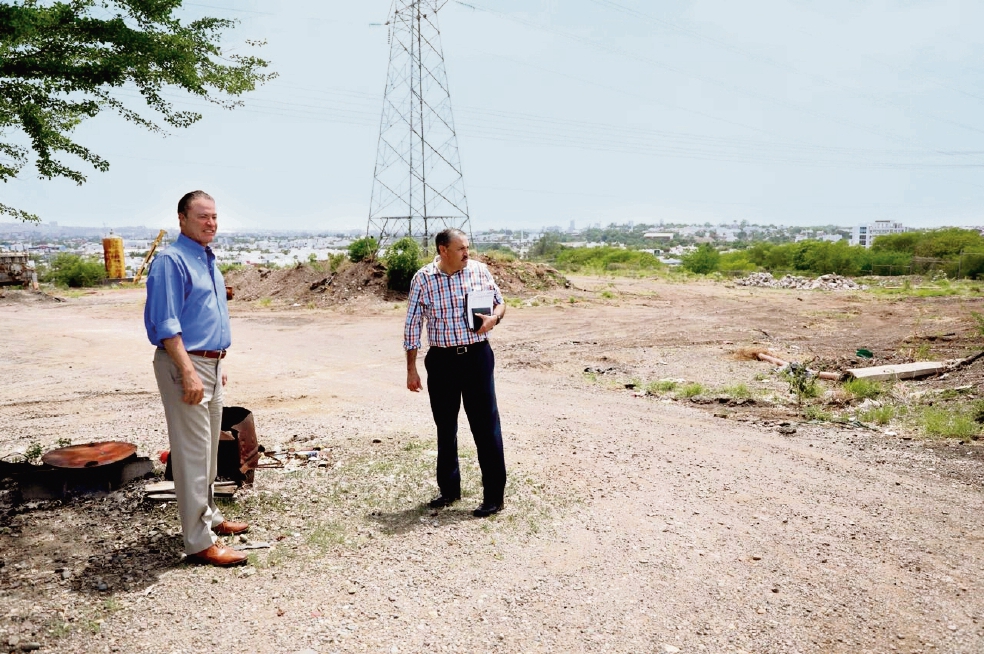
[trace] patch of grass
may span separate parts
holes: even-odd
[[[754,381],[759,382],[763,382],[769,379],[769,374],[765,373],[758,373],[753,376]]]
[[[879,382],[866,379],[851,379],[843,382],[843,388],[856,399],[874,399],[880,396],[884,393],[884,386]]]
[[[345,527],[335,522],[323,522],[317,524],[307,536],[307,543],[317,548],[323,552],[327,551],[336,546],[344,544],[346,537]]]
[[[505,302],[508,307],[516,308],[520,308],[523,304],[522,298],[512,297],[505,298]]]
[[[600,297],[601,297],[605,299],[615,299],[616,295],[612,292],[607,290],[605,290],[600,293]]]
[[[917,361],[922,361],[931,360],[932,356],[931,348],[928,343],[923,343],[912,349],[911,355],[913,359]]]
[[[285,498],[281,493],[266,491],[261,491],[248,496],[242,503],[244,511],[253,512],[259,511],[262,512],[267,511],[275,513],[280,513],[290,508]]]
[[[275,567],[284,563],[294,557],[294,553],[292,549],[281,544],[278,544],[273,547],[265,558],[264,563],[266,567]]]
[[[881,425],[886,425],[890,423],[895,416],[896,412],[895,407],[888,405],[884,405],[880,407],[874,407],[859,414],[858,419],[862,422],[872,422]]]
[[[981,426],[975,421],[972,409],[961,407],[947,407],[929,406],[923,408],[917,416],[917,422],[928,436],[946,438],[968,438],[980,434]]]
[[[984,423],[984,400],[976,400],[971,407],[971,414],[975,422],[980,423]]]
[[[678,388],[679,384],[677,381],[671,380],[659,380],[648,383],[645,388],[646,392],[653,395],[663,394],[673,392]]]
[[[833,413],[815,405],[808,405],[804,411],[804,415],[808,420],[812,420],[824,422],[834,422],[834,417]]]
[[[752,397],[752,393],[745,383],[739,383],[723,387],[722,392],[729,397],[737,400],[742,399],[748,399]]]
[[[123,607],[122,603],[115,597],[108,597],[103,603],[103,610],[108,613],[113,613],[118,611],[122,609]]]
[[[52,638],[59,639],[68,636],[72,631],[71,625],[68,623],[61,620],[53,620],[48,627],[48,633]]]
[[[971,392],[974,389],[972,387],[968,388],[948,389],[942,390],[939,394],[940,399],[945,400],[952,400],[957,399]]]
[[[702,384],[695,382],[691,382],[682,386],[677,394],[681,398],[687,399],[699,396],[705,393],[706,389]]]
[[[268,297],[262,297],[256,302],[260,307],[265,308],[270,307],[272,303],[272,298]]]
[[[977,312],[972,311],[971,315],[975,323],[975,330],[978,336],[984,336],[984,314]]]

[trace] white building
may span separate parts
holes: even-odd
[[[909,231],[902,223],[888,220],[879,220],[868,224],[854,227],[850,244],[853,246],[859,245],[869,248],[876,237],[881,235],[890,234],[903,233]]]

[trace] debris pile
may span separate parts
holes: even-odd
[[[737,286],[808,290],[866,290],[867,286],[859,284],[848,278],[835,274],[827,274],[814,279],[788,274],[779,279],[774,278],[772,274],[767,272],[751,273],[748,277],[734,281]]]

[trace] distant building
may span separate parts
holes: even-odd
[[[881,235],[890,234],[903,233],[909,231],[902,223],[888,220],[880,220],[865,225],[861,225],[854,227],[850,244],[854,246],[858,245],[869,248],[876,237]]]
[[[828,234],[824,232],[815,232],[812,230],[805,230],[796,235],[794,242],[799,242],[809,240],[815,240],[833,242],[837,242],[843,239],[843,236],[839,234]]]
[[[665,240],[670,241],[674,238],[675,234],[670,232],[647,232],[644,234],[644,238],[654,239],[659,240]]]

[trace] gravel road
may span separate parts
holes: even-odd
[[[982,583],[984,461],[980,445],[931,442],[842,425],[798,423],[784,435],[762,414],[712,411],[691,403],[643,396],[586,377],[584,367],[604,365],[708,383],[748,382],[767,367],[728,356],[762,328],[776,332],[772,312],[815,311],[790,293],[726,289],[631,282],[621,301],[591,301],[594,290],[540,306],[513,307],[493,336],[510,479],[505,513],[484,521],[470,517],[481,491],[472,447],[465,448],[463,501],[437,513],[422,506],[437,491],[432,478],[434,438],[426,396],[406,392],[401,338],[403,307],[380,303],[357,313],[338,310],[275,310],[233,302],[234,349],[227,360],[228,402],[253,410],[261,442],[270,449],[322,447],[323,468],[293,460],[285,469],[260,469],[254,489],[240,492],[225,513],[254,525],[246,543],[263,544],[246,568],[222,570],[182,564],[176,509],[142,502],[138,485],[100,498],[18,504],[9,485],[0,496],[0,645],[13,651],[193,653],[226,650],[279,653],[390,652],[749,652],[984,652],[984,589]],[[167,442],[141,321],[142,292],[117,289],[60,302],[10,301],[0,307],[0,359],[7,382],[0,391],[0,455],[40,442],[122,439],[137,443],[139,454],[153,457]],[[859,301],[825,297],[823,310]],[[471,441],[462,415],[462,445]]]

